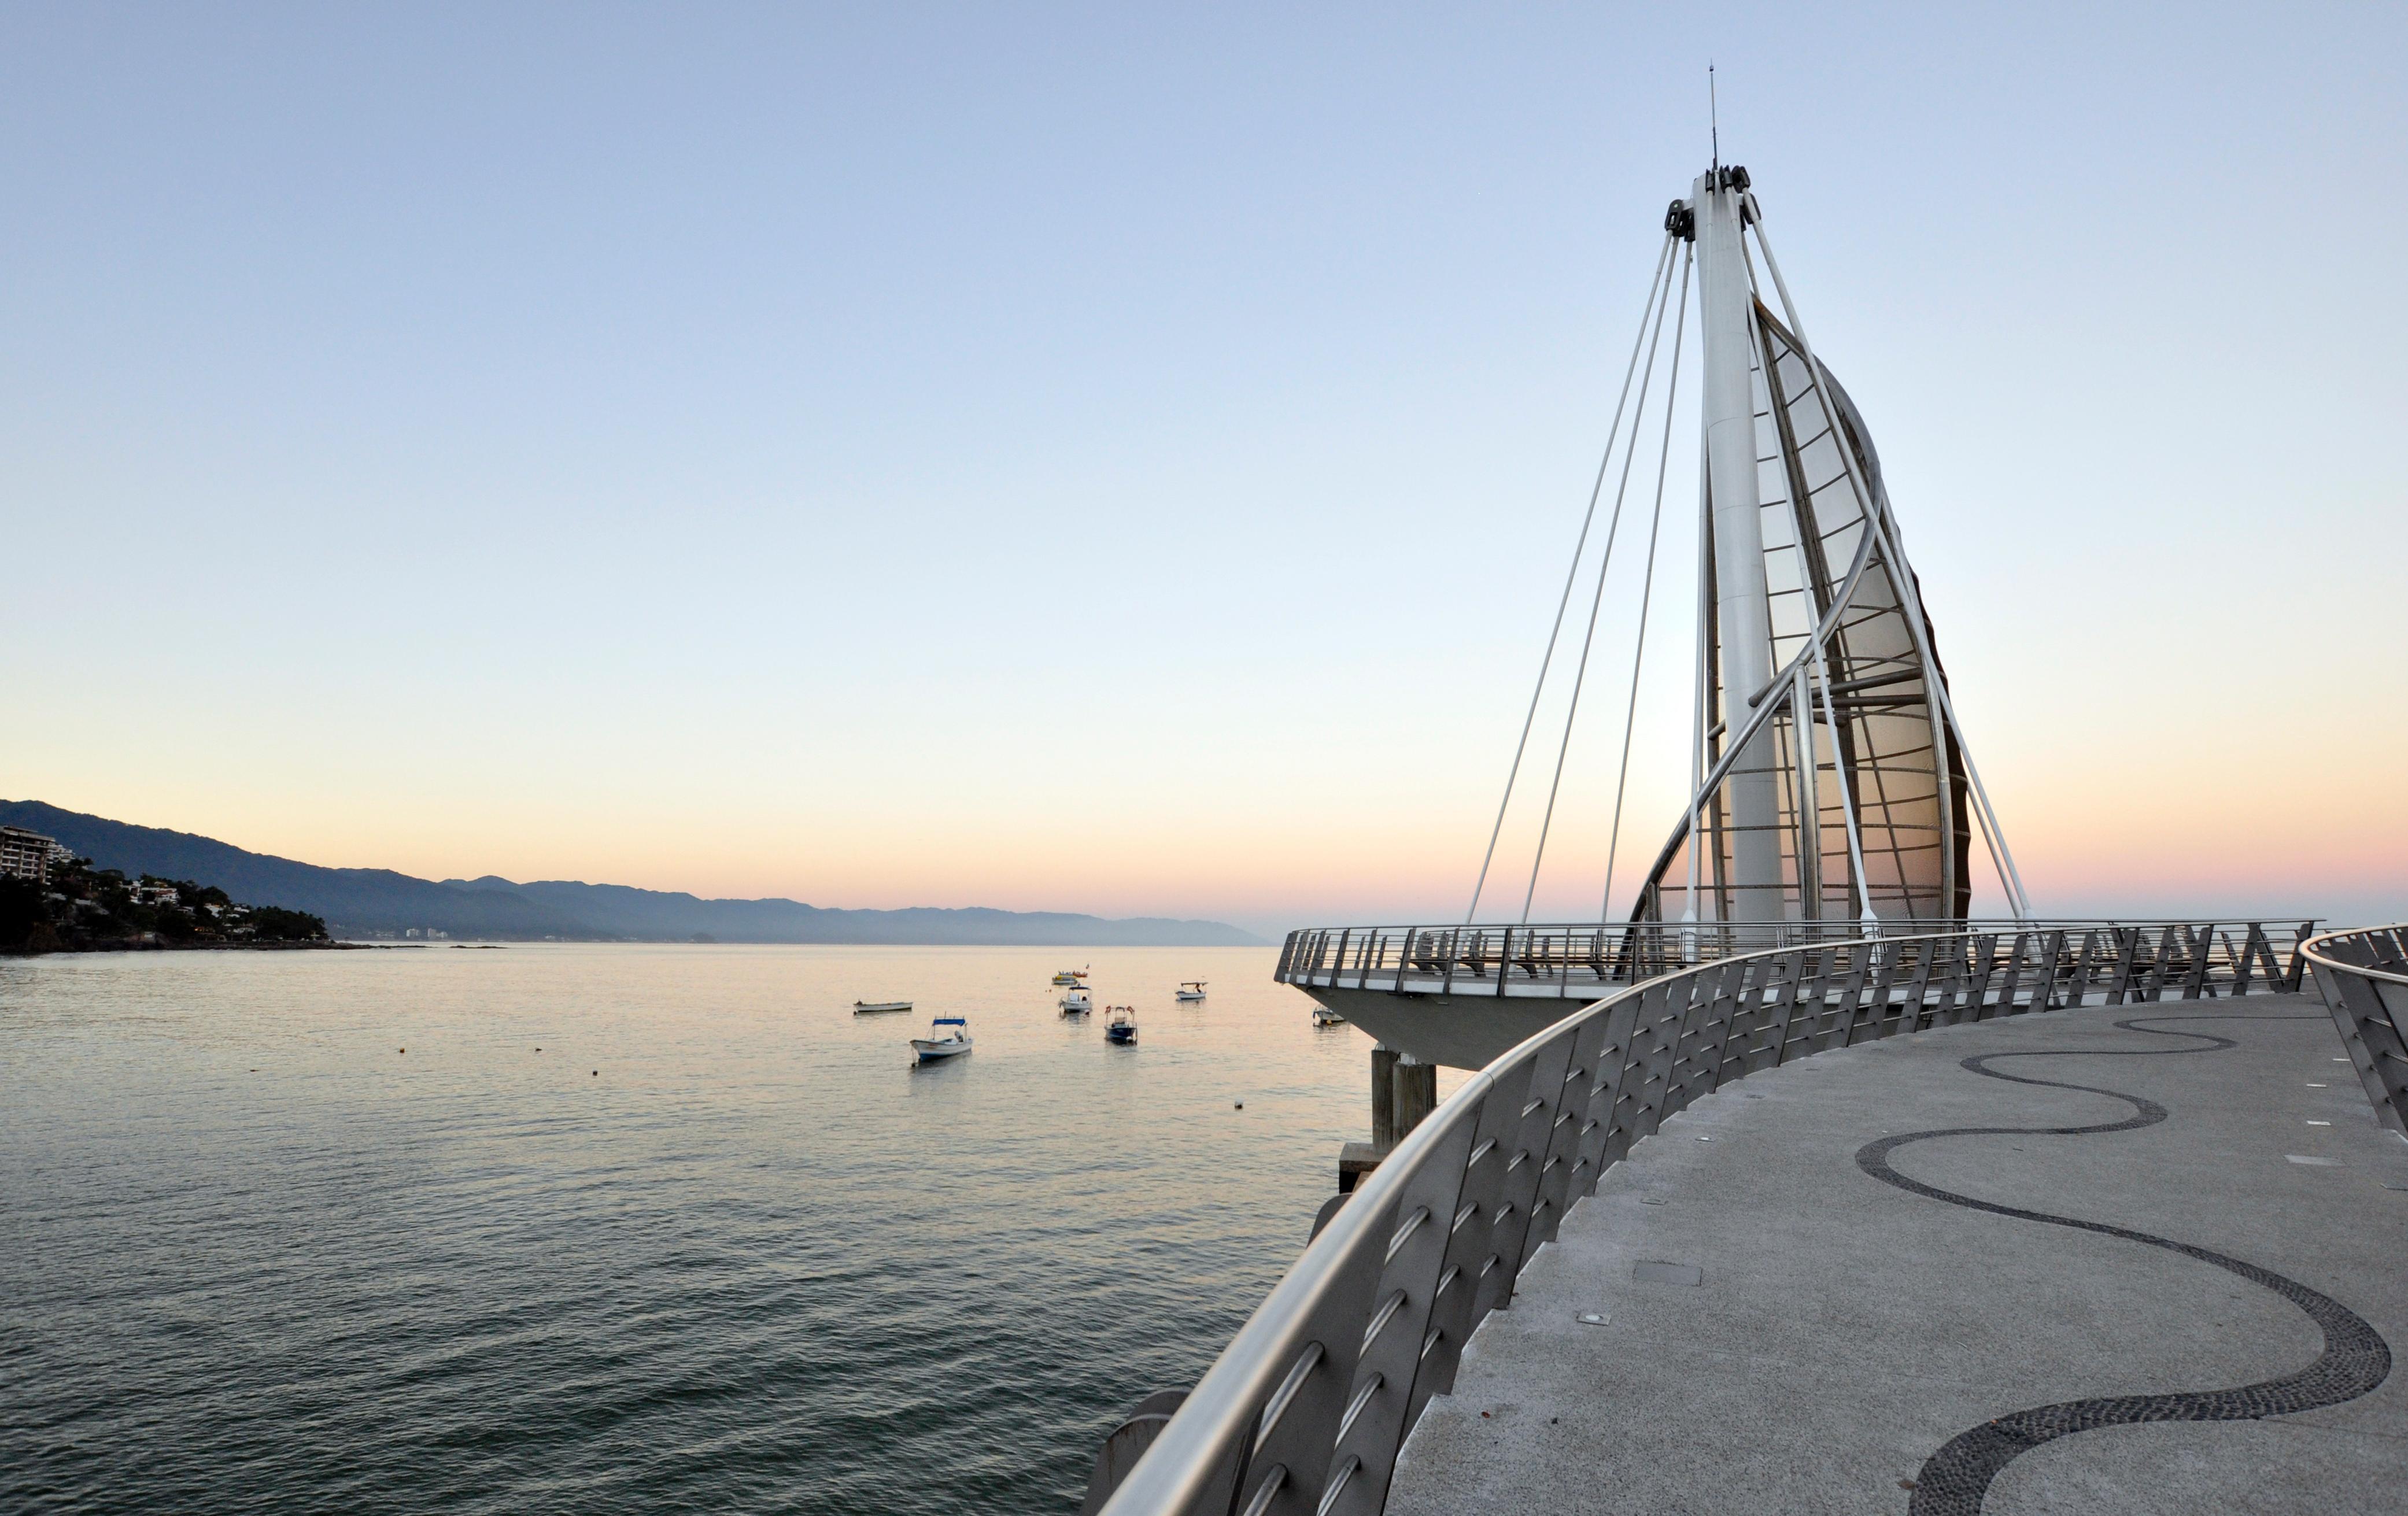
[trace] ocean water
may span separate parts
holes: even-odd
[[[1333,1181],[1337,1144],[1368,1127],[1368,1040],[1354,1028],[1313,1029],[1305,998],[1270,981],[1273,951],[550,946],[332,952],[92,955],[0,963],[0,1507],[12,1511],[774,1512],[1063,1512],[1075,1508],[1101,1435],[1146,1392],[1190,1385],[1297,1253]],[[1098,1000],[1140,1008],[1140,1046],[1108,1048],[1100,1022],[1059,1019],[1052,970],[1092,961]],[[978,1050],[951,1065],[913,1067],[906,1043],[937,1011],[967,1013]],[[854,1018],[854,999],[916,998],[914,1014]],[[1211,981],[1207,1004],[1175,1008],[1170,991],[1186,977]]]

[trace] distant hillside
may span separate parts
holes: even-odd
[[[0,802],[0,822],[53,837],[103,867],[215,884],[238,900],[319,914],[337,937],[432,928],[458,937],[514,939],[685,940],[701,934],[725,942],[1071,946],[1257,946],[1261,939],[1226,923],[1162,919],[1108,919],[1069,913],[1017,912],[982,908],[860,910],[819,908],[781,898],[705,900],[691,894],[569,881],[517,883],[496,877],[437,882],[381,869],[329,868],[261,854],[196,835],[124,823],[30,801]]]

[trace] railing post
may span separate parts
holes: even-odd
[[[2312,920],[2300,923],[2294,937],[2291,961],[2284,977],[2283,983],[2285,993],[2298,993],[2306,963],[2303,950],[2306,942],[2314,934],[2315,922]]]
[[[2138,927],[2127,928],[2114,928],[2118,945],[2114,979],[2105,1004],[2118,1007],[2124,1003],[2136,969],[2143,930]]]

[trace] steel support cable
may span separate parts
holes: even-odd
[[[1692,800],[1687,818],[1687,895],[1684,920],[1694,922],[1698,918],[1698,901],[1700,880],[1700,815],[1708,719],[1710,638],[1708,617],[1712,590],[1710,566],[1712,559],[1710,456],[1701,430],[1698,468],[1698,519],[1699,543],[1693,701],[1691,787]]]
[[[1846,471],[1874,533],[1896,570],[1898,593],[1908,613],[1909,631],[1933,669],[1929,683],[1947,725],[1955,732],[1997,870],[2018,916],[2028,920],[2031,914],[2028,899],[1972,758],[1963,729],[1930,651],[1924,644],[1926,621],[1913,575],[1870,490],[1858,476],[1853,448],[1847,445],[1837,408],[1822,380],[1824,372],[1813,353],[1765,234],[1760,207],[1750,193],[1747,201],[1757,243],[1812,377]]]
[[[1625,459],[1592,602],[1541,826],[1534,852],[1533,865],[1520,921],[1526,924],[1546,846],[1590,652],[1635,454],[1635,440],[1650,391],[1666,301],[1656,306],[1654,331],[1649,339],[1645,365],[1641,377],[1638,409],[1634,411],[1632,431],[1625,448]],[[1691,259],[1684,251],[1682,262],[1681,302],[1684,319],[1686,293]]]
[[[1675,236],[1668,232],[1656,268],[1651,279],[1623,386],[1571,561],[1526,720],[1511,766],[1505,792],[1465,920],[1467,925],[1473,921],[1494,855],[1547,675],[1591,526],[1639,357],[1652,314],[1669,285],[1669,271]]]
[[[1646,641],[1647,619],[1652,599],[1652,583],[1660,535],[1664,492],[1685,324],[1686,264],[1684,260],[1682,298],[1676,321],[1675,345],[1666,394],[1664,424],[1646,564],[1628,699],[1599,921],[1612,921],[1612,880],[1635,721],[1635,712]]]

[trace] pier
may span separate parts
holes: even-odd
[[[1450,1395],[1433,1400],[1404,1447],[1385,1509],[1396,1516],[1492,1510],[1641,1512],[1753,1509],[1799,1512],[2156,1509],[2395,1510],[2408,1457],[2408,1377],[2390,1372],[2392,1352],[2408,1345],[2408,1144],[2382,1131],[2314,995],[2063,1010],[1833,1051],[1761,1074],[1701,1099],[1635,1147],[1522,1271],[1511,1309],[1491,1314],[1465,1349]]]
[[[2315,1481],[2317,1509],[2389,1509],[2408,1456],[2391,1348],[2408,1323],[2408,934],[2396,927],[2309,937],[2280,965],[2250,950],[2174,957],[2078,951],[2065,927],[1818,942],[1736,954],[1641,981],[1578,1009],[1484,1066],[1398,1144],[1323,1223],[1306,1251],[1191,1393],[1153,1397],[1106,1441],[1087,1507],[1115,1516],[1543,1509],[1867,1509],[1938,1516],[2063,1502],[2128,1505],[2236,1457],[2258,1478]],[[2240,1423],[2234,1453],[2199,1452],[2206,1423]]]

